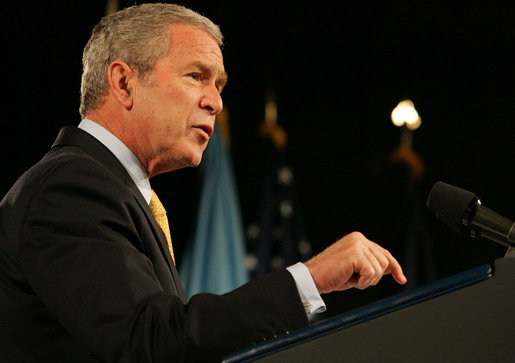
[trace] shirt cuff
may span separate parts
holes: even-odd
[[[302,263],[300,262],[287,268],[293,277],[295,281],[299,294],[304,306],[308,319],[313,314],[321,313],[326,311],[326,306],[318,291],[308,268]]]

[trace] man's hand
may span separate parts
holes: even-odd
[[[309,270],[312,276],[319,293],[327,293],[338,290],[345,290],[353,287],[361,289],[376,285],[385,274],[391,274],[396,281],[401,284],[405,284],[407,280],[402,271],[401,267],[395,258],[391,255],[389,251],[364,237],[360,232],[354,232],[337,241],[322,252],[305,263]]]

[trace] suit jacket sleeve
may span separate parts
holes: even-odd
[[[30,285],[52,315],[76,340],[85,345],[90,353],[106,361],[174,361],[219,360],[223,355],[240,348],[307,325],[307,320],[292,277],[287,271],[282,271],[251,282],[225,295],[198,294],[185,305],[175,292],[163,286],[157,277],[153,261],[149,258],[143,230],[147,228],[132,194],[125,188],[95,160],[71,157],[41,173],[31,187],[23,221],[20,230],[20,264]]]

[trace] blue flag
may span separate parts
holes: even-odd
[[[185,250],[180,269],[180,275],[188,298],[199,292],[209,292],[217,294],[226,293],[247,282],[249,278],[245,263],[245,242],[231,159],[220,134],[216,128],[205,151],[200,169],[202,177],[200,200],[195,229],[191,240]]]

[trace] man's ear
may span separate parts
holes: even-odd
[[[134,80],[136,75],[135,71],[128,65],[125,62],[117,60],[110,64],[107,71],[107,77],[109,85],[109,89],[117,102],[123,107],[129,111],[133,105],[133,97],[132,93]]]

